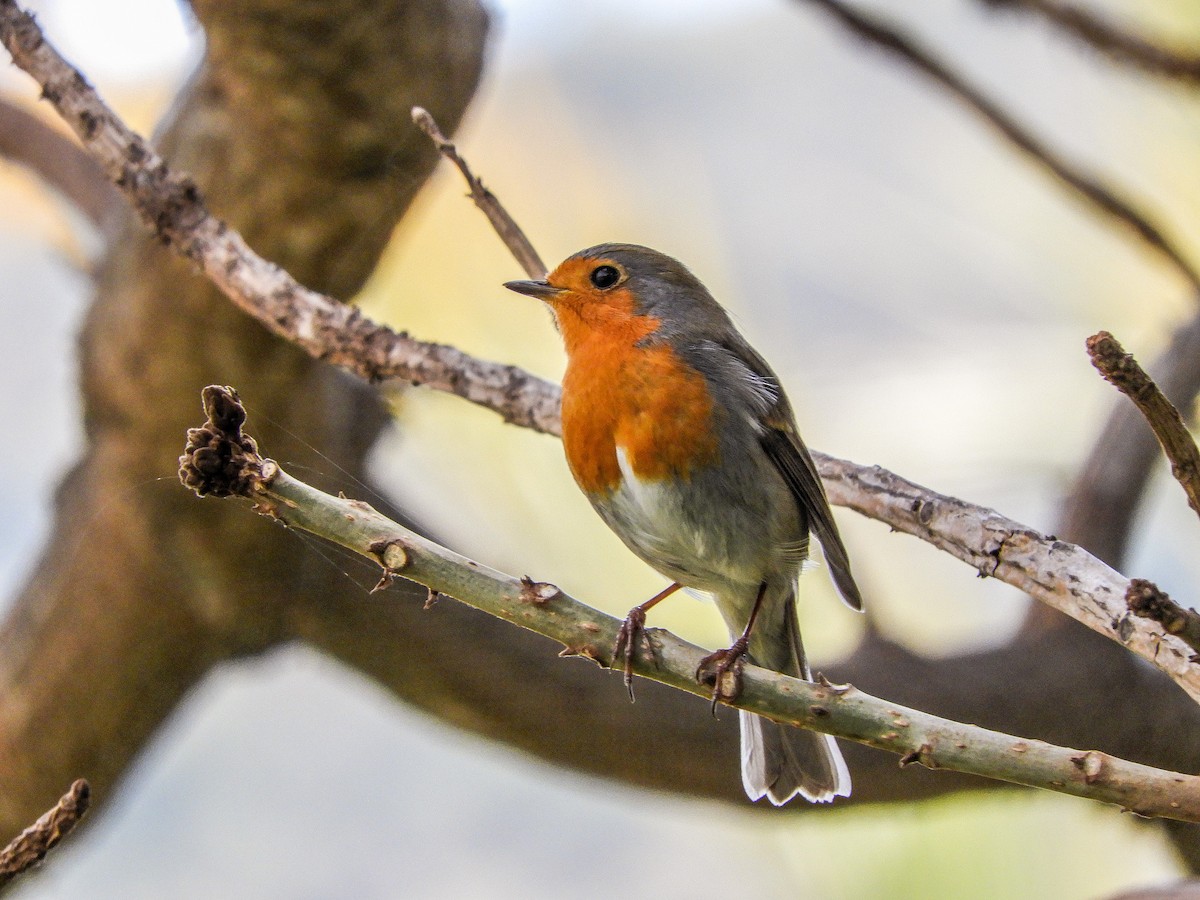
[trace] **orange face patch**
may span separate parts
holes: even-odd
[[[619,285],[598,291],[587,282],[591,271],[606,260],[570,259],[546,279],[564,292],[550,300],[566,345],[569,361],[563,384],[563,433],[568,464],[581,488],[591,494],[609,493],[621,482],[616,449],[620,446],[638,479],[687,478],[695,467],[712,462],[717,454],[712,402],[703,375],[683,362],[669,345],[637,346],[661,325],[657,318],[638,314],[631,291]]]
[[[554,313],[569,356],[585,341],[599,333],[611,340],[635,342],[656,330],[660,323],[655,319],[637,314],[635,301],[631,292],[620,284],[603,290],[592,284],[590,276],[600,266],[610,266],[624,274],[617,264],[611,260],[573,257],[565,261],[547,277],[548,284],[561,289],[561,293],[546,299]]]

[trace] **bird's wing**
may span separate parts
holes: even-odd
[[[863,609],[862,598],[851,571],[849,558],[831,511],[824,489],[810,454],[795,429],[788,422],[781,426],[769,423],[759,440],[762,447],[779,471],[798,502],[808,515],[810,528],[820,542],[834,582],[843,600],[855,610]]]
[[[739,335],[737,340],[723,342],[723,348],[741,361],[758,381],[770,387],[769,405],[757,422],[761,427],[759,440],[763,450],[778,470],[798,503],[808,516],[810,528],[820,542],[835,585],[846,604],[857,610],[863,609],[862,597],[852,574],[848,555],[833,517],[825,491],[814,462],[798,431],[790,404],[769,364]]]

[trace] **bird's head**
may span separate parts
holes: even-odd
[[[591,333],[602,332],[608,335],[628,334],[638,341],[663,329],[673,334],[709,323],[715,317],[724,320],[724,314],[703,285],[682,263],[660,252],[638,245],[609,243],[579,251],[566,259],[542,280],[512,281],[504,285],[511,290],[543,300],[553,311],[569,351]]]

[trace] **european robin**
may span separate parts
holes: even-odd
[[[627,244],[604,244],[573,254],[543,280],[508,282],[506,288],[546,301],[553,312],[568,355],[562,398],[563,443],[570,470],[597,512],[635,554],[673,582],[667,589],[629,612],[613,655],[625,658],[627,683],[647,609],[681,587],[712,596],[734,640],[731,647],[706,657],[696,676],[714,685],[713,703],[736,696],[742,659],[793,676],[811,680],[796,619],[796,584],[813,533],[821,543],[835,585],[848,606],[861,610],[862,601],[815,465],[798,433],[791,408],[775,373],[734,327],[726,312],[685,265],[653,249]],[[799,793],[810,801],[825,802],[850,793],[850,776],[833,737],[773,722],[743,711],[740,715],[743,782],[748,796],[781,805]]]

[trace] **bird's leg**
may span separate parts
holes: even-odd
[[[624,658],[624,681],[632,702],[634,698],[632,685],[635,644],[640,638],[648,653],[652,650],[644,632],[645,621],[647,611],[680,589],[681,585],[676,581],[645,602],[633,608],[626,617],[619,631],[613,650],[613,662]]]
[[[729,702],[735,700],[741,689],[741,677],[748,648],[748,640],[764,600],[767,585],[765,581],[761,583],[745,629],[729,648],[716,651],[702,659],[696,670],[696,677],[699,682],[713,687],[712,711],[715,716],[717,702]]]

